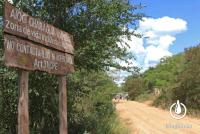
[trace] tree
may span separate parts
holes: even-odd
[[[124,82],[122,89],[127,92],[128,92],[131,99],[134,99],[141,94],[144,93],[145,89],[146,89],[145,85],[144,80],[141,76],[130,76],[125,80],[125,84]]]
[[[69,126],[70,132],[75,133],[74,128],[78,128],[82,132],[86,129],[90,130],[95,134],[95,130],[87,127],[88,124],[82,124],[90,121],[91,118],[85,118],[82,113],[75,110],[77,105],[82,105],[82,101],[77,101],[84,99],[90,94],[91,90],[95,90],[99,83],[93,80],[101,78],[96,76],[91,79],[90,80],[92,84],[88,84],[81,73],[85,75],[90,75],[89,71],[94,73],[93,70],[100,71],[104,71],[110,67],[115,67],[121,69],[129,69],[122,66],[113,59],[117,59],[128,60],[129,54],[126,48],[122,48],[117,45],[117,42],[122,42],[120,36],[127,36],[136,35],[133,30],[129,30],[129,27],[136,28],[136,22],[144,15],[134,12],[142,6],[140,5],[131,5],[128,1],[116,0],[56,0],[13,0],[14,5],[33,16],[37,17],[73,35],[75,43],[75,64],[77,73],[68,76],[68,93],[71,99],[68,96],[69,119],[78,119],[76,120],[69,120]],[[56,77],[45,73],[34,72],[30,74],[30,81],[34,81],[30,85],[29,91],[30,101],[30,124],[31,132],[36,133],[46,133],[53,134],[57,133],[58,127],[58,111],[57,107],[58,101],[57,81]],[[17,91],[17,77],[16,70],[5,67],[1,60],[0,65],[0,85],[1,117],[5,117],[0,120],[0,125],[2,133],[9,133],[16,134],[16,109],[18,92]],[[0,34],[0,55],[2,56],[3,52],[2,31]],[[1,9],[3,4],[4,0],[0,0],[1,4]],[[0,11],[0,16],[2,16],[2,9]],[[110,102],[105,104],[106,106],[111,104]],[[100,82],[106,84],[104,80]],[[96,123],[93,117],[93,123]],[[104,90],[108,89],[106,86]],[[73,100],[78,98],[78,100]],[[93,112],[92,110],[88,112]]]
[[[179,85],[176,89],[175,87],[175,95],[173,99],[179,99],[183,102],[189,107],[196,110],[200,110],[200,105],[199,107],[200,101],[199,102],[200,92],[200,81],[199,83],[200,75],[200,47],[198,44],[198,46],[190,48],[185,51],[185,64],[183,72],[178,76],[178,80]]]
[[[132,35],[138,36],[133,29],[135,29],[137,20],[141,19],[145,15],[134,12],[135,10],[143,7],[140,5],[131,5],[129,1],[115,0],[72,0],[60,0],[56,1],[52,0],[22,0],[14,0],[14,4],[20,8],[27,12],[31,15],[38,17],[59,28],[63,30],[68,32],[74,36],[75,46],[75,62],[76,68],[83,68],[89,70],[101,70],[108,69],[110,66],[122,69],[131,69],[127,67],[123,67],[112,59],[121,59],[127,62],[130,56],[130,53],[128,53],[126,47],[122,48],[116,43],[124,41],[119,37],[125,36],[129,37]],[[132,27],[130,31],[130,27]]]

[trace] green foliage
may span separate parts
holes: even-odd
[[[200,46],[195,47],[191,48],[190,48],[186,50],[185,55],[185,67],[184,71],[180,74],[177,81],[179,82],[179,86],[175,89],[175,93],[176,95],[173,99],[180,98],[180,100],[193,109],[197,109],[200,110],[200,103],[199,99],[200,95],[200,80],[199,82],[200,76]]]
[[[135,100],[139,102],[144,102],[148,100],[154,100],[155,99],[155,95],[152,93],[145,92],[141,94],[136,97]],[[150,103],[151,103],[151,102],[150,101]]]
[[[47,74],[47,73],[36,72],[32,72],[29,77],[29,113],[31,122],[30,123],[30,128],[32,133],[58,133],[59,120],[58,115],[58,84],[56,76]],[[46,81],[44,82],[39,82],[41,81]]]
[[[165,57],[161,59],[160,64],[159,63],[156,67],[152,67],[150,68],[142,74],[138,76],[135,77],[135,76],[128,77],[124,85],[123,90],[128,91],[129,91],[129,94],[133,100],[135,98],[138,96],[143,98],[141,99],[144,99],[144,96],[148,97],[145,99],[147,99],[150,97],[147,95],[142,96],[144,95],[141,94],[146,94],[153,93],[154,89],[156,88],[162,92],[163,90],[164,89],[174,83],[175,80],[177,80],[178,75],[183,71],[184,67],[184,56],[183,54],[179,54],[172,57]]]
[[[70,126],[69,133],[76,134],[81,134],[86,131],[91,133],[95,133],[99,134],[108,132],[112,134],[112,124],[113,126],[112,120],[114,120],[115,119],[114,108],[111,101],[112,97],[111,96],[113,92],[117,89],[117,87],[114,83],[111,78],[110,78],[104,73],[93,73],[89,74],[85,72],[76,72],[71,78],[70,76],[71,81],[76,82],[74,83],[69,83],[69,89],[73,87],[73,91],[68,90],[68,96],[70,96],[69,101],[70,102],[74,104],[69,104],[68,111],[68,119]]]
[[[145,89],[144,80],[143,81],[142,77],[138,76],[129,76],[126,80],[126,81],[123,85],[122,89],[127,92],[129,93],[129,95],[130,99],[134,99],[141,94],[144,93]]]
[[[132,98],[136,98],[136,100],[142,100],[149,99],[154,101],[154,105],[159,106],[163,108],[167,108],[173,103],[179,100],[187,106],[189,113],[195,113],[199,112],[200,108],[200,100],[199,102],[200,94],[200,80],[199,82],[200,76],[200,45],[185,50],[185,52],[171,57],[166,57],[161,59],[160,63],[155,68],[151,68],[145,72],[141,76],[134,78],[130,77],[126,79],[124,90],[128,90],[131,94],[131,92],[137,93],[133,95],[130,94]],[[160,90],[160,95],[157,96],[155,100],[153,98],[149,98],[153,92],[154,87]],[[137,85],[147,85],[141,87]],[[141,90],[145,90],[145,92],[141,92]],[[143,84],[138,84],[141,83]]]
[[[178,67],[175,72],[174,70],[173,77],[175,78],[165,89],[162,93],[161,96],[159,96],[155,102],[156,105],[161,105],[162,107],[166,107],[170,105],[177,100],[179,100],[185,104],[190,112],[193,110],[200,110],[199,104],[200,104],[199,100],[200,88],[199,78],[200,70],[200,59],[199,61],[200,55],[200,47],[198,46],[196,47],[190,48],[185,50],[185,52],[182,57],[182,62],[176,65]]]
[[[164,88],[159,96],[157,96],[153,103],[155,106],[158,106],[164,109],[168,109],[169,107],[170,106],[175,102],[177,101],[173,99],[174,95],[175,97],[174,88],[176,88],[177,85],[175,85],[171,84],[173,85]]]
[[[120,48],[117,44],[117,42],[122,42],[120,36],[127,36],[136,35],[133,30],[127,29],[128,25],[135,29],[137,21],[144,15],[142,14],[136,13],[135,10],[140,9],[142,5],[132,5],[127,1],[116,0],[112,1],[108,0],[56,0],[13,0],[15,6],[21,9],[31,15],[39,18],[73,35],[75,43],[75,65],[77,72],[73,74],[68,75],[67,85],[68,101],[68,128],[70,134],[74,134],[88,132],[98,134],[107,133],[116,134],[116,128],[117,124],[116,117],[111,101],[110,94],[116,91],[117,87],[107,75],[106,73],[101,73],[112,66],[120,69],[133,70],[136,68],[128,68],[121,66],[112,59],[121,59],[126,61],[131,57],[125,48]],[[58,133],[58,87],[57,78],[54,76],[39,72],[30,73],[29,88],[29,99],[30,125],[31,133],[43,133],[54,134]],[[0,118],[0,133],[16,134],[16,124],[17,98],[18,94],[17,83],[18,80],[16,70],[5,67],[1,58],[0,65],[0,113],[2,118]],[[0,30],[0,58],[4,57],[3,56],[2,24]],[[0,17],[3,14],[2,9],[4,0],[0,0]],[[94,70],[99,72],[94,72]]]
[[[89,73],[85,71],[77,72],[72,75],[68,75],[68,126],[69,124],[68,130],[70,134],[81,134],[87,131],[87,132],[99,134],[109,132],[110,134],[114,133],[114,129],[117,125],[115,121],[116,119],[115,110],[111,101],[112,97],[112,93],[116,91],[117,87],[113,80],[104,73]],[[58,117],[58,84],[55,76],[40,72],[30,73],[29,94],[29,101],[30,129],[31,133],[46,133],[53,134],[58,133],[59,120]],[[1,101],[0,109],[1,117],[0,121],[1,133],[16,133],[17,107],[17,95],[18,97],[17,88],[17,76],[15,70],[9,70],[9,72],[6,68],[1,70],[1,76],[0,78],[2,82],[1,93],[0,95]],[[41,83],[40,80],[44,80],[46,82]],[[12,84],[9,82],[13,82]]]
[[[17,81],[17,77],[16,72],[12,69],[10,69],[3,67],[1,62],[0,75],[0,82],[1,80],[0,87],[0,125],[0,134],[9,133],[11,134],[15,133],[16,129],[16,124],[17,120],[16,116],[17,112],[17,107],[18,101],[16,97],[18,94]]]
[[[135,35],[134,30],[129,30],[128,26],[135,30],[137,20],[141,19],[144,15],[134,11],[143,7],[140,5],[131,5],[128,1],[116,0],[112,1],[108,0],[75,0],[71,1],[67,0],[43,0],[45,1],[37,0],[14,0],[15,5],[27,12],[31,15],[36,16],[64,30],[68,32],[74,36],[75,46],[75,60],[76,68],[80,69],[93,70],[102,70],[107,69],[111,66],[121,69],[131,70],[135,71],[135,68],[123,67],[112,59],[121,59],[127,62],[131,54],[127,52],[127,48],[120,48],[116,42],[123,42],[120,36],[129,36],[133,35],[140,36],[136,34]]]
[[[177,75],[181,73],[184,67],[184,58],[183,54],[179,54],[172,57],[166,57],[161,59],[160,64],[157,65],[156,68],[151,68],[144,73],[144,79],[149,82],[155,87],[163,88],[166,87],[175,81],[177,77]]]

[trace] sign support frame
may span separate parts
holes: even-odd
[[[62,134],[67,134],[67,96],[66,81],[66,76],[64,75],[60,75],[59,77],[58,75],[59,89],[59,121],[60,119],[59,124],[59,133]]]
[[[19,97],[18,95],[17,132],[19,134],[30,134],[29,125],[29,99],[28,91],[29,83],[28,85],[29,77],[29,71],[35,71],[33,70],[43,71],[57,75],[57,79],[59,84],[59,121],[59,134],[68,134],[67,119],[67,100],[66,73],[74,72],[74,47],[73,36],[68,33],[57,28],[53,26],[29,15],[18,9],[11,4],[6,1],[4,4],[4,14],[3,18],[4,22],[3,28],[4,40],[9,38],[9,42],[4,42],[4,47],[6,48],[4,54],[4,61],[6,66],[18,68],[18,75],[19,79],[18,84]],[[54,62],[55,62],[61,66],[58,70],[56,65],[54,72],[47,69],[41,69],[41,67],[51,66],[56,64]],[[38,25],[33,25],[36,20],[42,26],[38,27]],[[34,61],[34,65],[33,62],[27,62],[29,61],[33,61],[33,59],[39,59]],[[16,16],[21,13],[21,16]],[[50,60],[54,61],[50,63]],[[44,53],[46,51],[49,53]]]
[[[21,70],[21,69],[17,72],[19,73],[18,78],[19,76],[19,95],[18,100],[19,98],[18,103],[18,134],[29,134],[29,118],[28,101],[28,84],[29,72],[24,70]]]

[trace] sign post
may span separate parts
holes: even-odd
[[[4,25],[3,29],[4,35],[4,62],[6,66],[18,68],[19,70],[19,91],[18,114],[18,134],[29,134],[29,123],[28,100],[28,71],[44,71],[49,73],[58,75],[59,87],[59,113],[60,123],[59,130],[60,134],[67,134],[67,107],[66,84],[66,74],[74,71],[74,51],[73,36],[55,27],[29,15],[18,9],[13,6],[7,2],[5,2],[4,13]]]
[[[60,122],[60,126],[59,131],[60,129],[60,134],[67,134],[67,130],[66,132],[67,128],[67,103],[66,88],[66,76],[60,76],[58,77],[59,85],[59,114]]]
[[[18,134],[29,134],[29,121],[28,104],[28,77],[29,73],[27,71],[21,70],[19,72],[19,92],[18,109]]]

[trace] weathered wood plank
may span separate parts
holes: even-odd
[[[67,134],[67,103],[66,88],[66,76],[60,76],[58,77],[59,85],[59,112],[60,120],[59,133],[62,134]]]
[[[65,74],[69,72],[73,72],[74,71],[73,60],[73,55],[68,54],[66,53],[53,50],[40,46],[35,43],[18,38],[10,35],[4,34],[4,50],[5,48],[4,55],[4,59],[5,65],[13,67],[15,67],[27,70],[36,70],[45,71],[49,73],[56,74]]]
[[[19,94],[18,111],[18,134],[29,134],[29,120],[28,103],[28,77],[29,73],[27,71],[19,70]]]
[[[22,37],[41,44],[46,46],[52,48],[65,52],[72,54],[74,54],[74,46],[73,39],[72,35],[68,34],[68,33],[61,30],[36,18],[32,17],[25,13],[21,11],[7,2],[5,2],[4,15],[4,32],[14,35]]]

